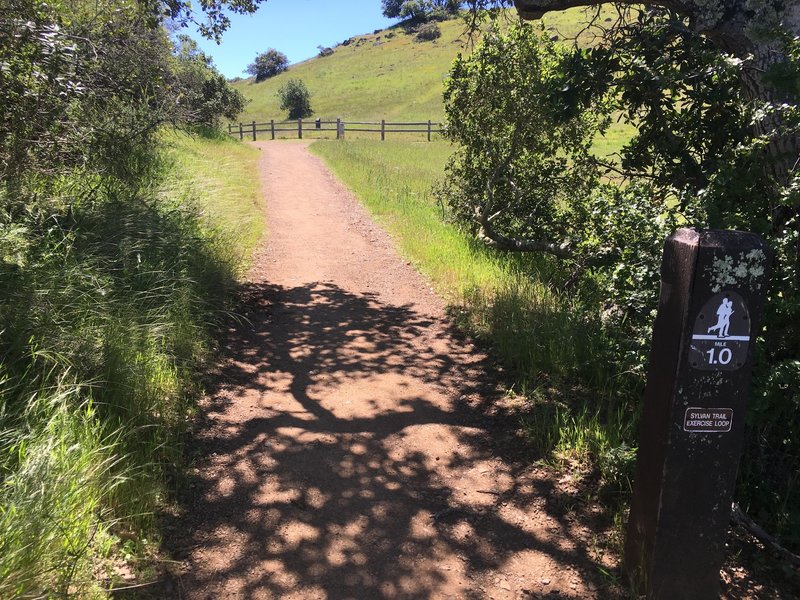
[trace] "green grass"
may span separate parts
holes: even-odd
[[[624,454],[624,443],[630,444],[636,415],[629,408],[637,383],[615,370],[613,341],[601,323],[601,301],[582,289],[570,289],[563,266],[550,257],[535,255],[512,255],[495,252],[475,242],[471,237],[443,219],[442,208],[437,205],[430,190],[443,175],[443,166],[452,149],[448,143],[410,143],[357,140],[345,142],[317,141],[310,148],[326,160],[338,177],[354,191],[378,221],[393,234],[402,253],[433,281],[435,287],[449,302],[454,319],[460,327],[484,341],[509,370],[509,388],[526,398],[527,408],[523,422],[531,445],[542,455],[608,467],[603,474],[614,486],[627,479],[633,456]],[[613,457],[624,455],[624,469]]]
[[[251,101],[240,120],[245,123],[285,118],[285,112],[280,110],[277,91],[288,78],[302,78],[312,95],[311,102],[316,116],[325,120],[335,119],[377,121],[384,118],[390,121],[444,120],[442,99],[443,83],[448,74],[453,60],[459,52],[467,53],[478,38],[469,39],[464,20],[454,19],[440,24],[442,36],[433,42],[417,42],[399,26],[377,32],[354,37],[349,45],[335,47],[333,56],[317,57],[291,66],[285,73],[258,83],[251,78],[233,84]],[[547,14],[541,23],[553,34],[564,38],[577,37],[589,15],[582,8]],[[581,39],[585,43],[591,43],[591,38],[585,33]],[[604,9],[603,15],[610,14],[609,9]]]
[[[227,307],[242,261],[262,233],[257,190],[256,150],[222,138],[168,136],[173,164],[185,164],[165,179],[166,164],[157,165],[139,187],[116,186],[112,179],[94,187],[78,175],[65,183],[79,200],[64,208],[57,199],[45,198],[10,224],[0,221],[0,235],[14,230],[14,237],[4,237],[5,260],[0,263],[0,584],[0,598],[35,597],[107,597],[104,590],[119,583],[114,568],[131,555],[140,558],[158,542],[153,514],[169,501],[170,485],[183,469],[182,442],[199,388],[197,375],[210,357],[211,331]],[[131,566],[143,577],[138,559]]]
[[[169,149],[168,155],[174,163],[172,186],[167,187],[169,193],[190,193],[213,225],[223,228],[227,236],[234,236],[237,240],[237,245],[246,261],[264,233],[265,224],[258,168],[259,151],[251,146],[239,142],[225,135],[202,129],[193,135],[175,132],[165,134],[164,141]]]
[[[240,120],[244,122],[284,118],[286,112],[280,110],[277,91],[288,78],[302,78],[312,95],[311,102],[316,116],[325,120],[334,120],[338,117],[348,120],[441,120],[443,116],[441,96],[442,83],[449,70],[449,66],[465,39],[463,22],[453,20],[441,24],[443,36],[434,42],[417,43],[400,28],[357,37],[350,45],[337,47],[332,56],[312,59],[292,66],[285,73],[256,84],[251,78],[233,85],[252,100]]]

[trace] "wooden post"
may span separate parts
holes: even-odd
[[[243,126],[241,122],[239,124],[239,136],[240,140],[243,140]]]
[[[430,142],[431,140],[431,129],[432,123],[430,119],[429,118],[427,125],[427,141]]]
[[[302,119],[298,119],[298,139],[302,139]]]
[[[252,122],[252,139],[253,141],[257,141],[256,130],[256,122],[254,119]]]
[[[337,118],[336,125],[336,140],[340,139],[341,127],[341,118]]]
[[[271,139],[274,140],[275,140],[275,126],[274,119],[271,119],[270,123],[271,131]]]
[[[385,119],[382,119],[381,124],[381,141],[385,141]]]
[[[626,568],[634,588],[648,600],[717,600],[720,590],[719,571],[723,561],[732,500],[744,434],[753,357],[752,344],[759,335],[772,252],[757,235],[745,232],[680,229],[666,240],[661,271],[661,295],[654,327],[641,425],[633,493],[625,547]]]
[[[232,125],[229,121],[228,126],[228,132],[230,136],[232,133]]]

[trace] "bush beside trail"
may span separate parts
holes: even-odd
[[[658,293],[661,251],[665,237],[679,227],[753,230],[777,250],[772,286],[764,318],[766,333],[756,352],[745,445],[737,498],[789,547],[800,548],[800,495],[795,484],[800,453],[800,430],[793,416],[800,402],[797,390],[800,382],[800,279],[798,275],[798,173],[780,167],[786,156],[770,153],[771,144],[796,140],[800,126],[796,104],[800,52],[795,38],[783,41],[793,57],[780,90],[793,89],[785,106],[767,106],[748,100],[742,89],[742,66],[700,36],[669,36],[669,17],[655,13],[612,30],[605,42],[589,49],[560,46],[529,25],[515,25],[504,31],[492,26],[473,55],[457,59],[444,90],[448,137],[460,145],[446,167],[447,177],[437,194],[455,222],[485,245],[503,251],[526,251],[541,254],[559,265],[558,286],[569,291],[588,325],[596,327],[602,350],[592,361],[603,365],[614,386],[591,400],[578,396],[553,411],[559,417],[537,431],[535,437],[553,440],[553,447],[570,448],[569,430],[592,431],[599,420],[618,428],[619,415],[625,416],[624,430],[634,433]],[[622,118],[637,128],[617,157],[599,156],[594,147],[614,119]],[[596,388],[593,368],[587,364],[572,382]],[[606,448],[601,436],[589,461],[602,470]],[[548,373],[526,373],[531,387],[542,386]],[[732,272],[748,268],[743,261],[731,264]],[[628,448],[637,441],[627,435],[622,440]]]
[[[0,489],[0,597],[97,597],[118,583],[117,568],[128,557],[140,558],[152,550],[154,512],[168,500],[182,464],[182,439],[198,388],[196,373],[210,354],[212,334],[240,267],[238,243],[207,220],[188,187],[166,186],[171,166],[164,153],[160,131],[166,124],[211,126],[241,110],[243,102],[190,41],[183,38],[176,49],[150,13],[133,3],[104,2],[64,6],[17,0],[0,17],[0,62],[3,66],[3,85],[0,89]]]

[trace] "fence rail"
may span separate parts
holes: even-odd
[[[341,119],[334,121],[324,121],[320,119],[310,120],[297,119],[299,120],[261,122],[239,123],[238,127],[232,124],[228,124],[228,134],[237,135],[241,141],[246,137],[252,137],[252,141],[257,141],[259,133],[268,133],[271,139],[276,139],[276,134],[291,132],[297,134],[298,139],[303,139],[303,133],[316,132],[336,132],[336,139],[344,139],[346,131],[357,132],[379,133],[382,141],[386,139],[386,133],[426,133],[429,143],[433,134],[442,134],[444,129],[441,123],[435,123],[431,120],[415,122],[388,122],[384,120],[371,122],[361,121],[345,121]]]

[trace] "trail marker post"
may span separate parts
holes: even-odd
[[[625,564],[635,588],[649,600],[709,600],[719,598],[719,577],[743,437],[752,366],[752,348],[759,333],[772,253],[756,234],[730,231],[680,229],[666,240],[662,265],[660,301],[654,328],[633,492],[625,549]]]
[[[257,141],[256,126],[256,120],[252,121],[252,139],[253,141]]]

